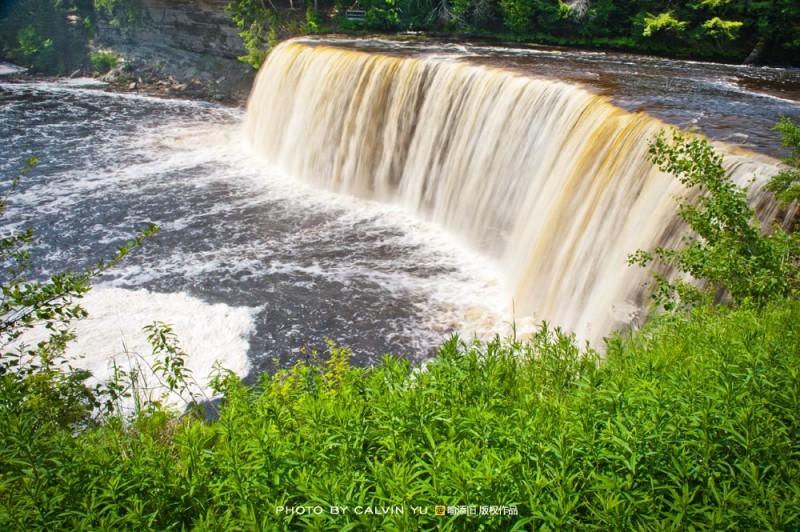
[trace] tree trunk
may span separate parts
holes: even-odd
[[[751,52],[746,59],[744,63],[750,65],[754,64],[759,63],[763,55],[764,50],[766,46],[766,41],[762,36],[757,42],[755,46]]]

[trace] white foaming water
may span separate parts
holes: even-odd
[[[355,350],[357,364],[369,363],[387,351],[422,359],[451,332],[479,332],[510,320],[500,313],[510,302],[493,261],[468,249],[460,240],[394,205],[322,191],[254,158],[241,137],[241,111],[171,100],[119,96],[89,89],[46,84],[8,85],[8,90],[19,95],[9,103],[22,119],[32,115],[28,101],[44,101],[43,115],[31,132],[51,142],[52,149],[13,197],[7,216],[18,230],[43,219],[37,230],[46,260],[40,273],[53,274],[65,267],[81,270],[85,265],[73,258],[86,257],[90,265],[147,223],[158,223],[163,230],[106,276],[95,297],[123,297],[113,289],[134,293],[142,286],[154,297],[189,293],[199,301],[223,302],[232,308],[250,307],[255,330],[250,337],[250,377],[272,367],[266,362],[280,356],[282,366],[291,363],[302,346],[318,347],[326,337]],[[206,317],[193,322],[197,331],[178,332],[185,351],[194,356],[184,339],[212,330],[216,325]],[[101,314],[126,320],[124,304],[103,309]],[[142,317],[169,322],[176,320],[145,311]],[[93,333],[79,330],[79,335],[99,336],[102,326],[98,325]],[[27,133],[21,128],[16,143],[26,141]],[[100,376],[103,363],[93,365]],[[66,124],[58,118],[73,117]]]
[[[244,202],[217,205],[201,215],[218,214],[226,210],[256,207],[268,200],[291,206],[299,212],[329,212],[337,215],[318,229],[297,231],[282,237],[280,254],[259,243],[238,246],[228,249],[224,245],[202,254],[174,256],[171,261],[149,265],[147,269],[122,267],[120,276],[111,283],[118,285],[167,276],[179,269],[187,271],[191,277],[227,271],[239,277],[262,268],[261,273],[295,275],[348,285],[361,281],[377,284],[391,292],[411,295],[420,321],[415,324],[394,324],[399,328],[392,334],[413,336],[427,330],[428,340],[418,347],[435,344],[454,331],[466,336],[476,334],[483,337],[510,332],[509,291],[502,283],[498,266],[493,260],[472,250],[460,238],[414,216],[400,206],[360,198],[354,199],[301,182],[276,168],[266,167],[244,150],[238,127],[203,127],[194,130],[185,128],[166,130],[149,138],[167,151],[168,157],[146,164],[154,166],[147,173],[215,162],[217,170],[213,180],[234,179],[241,185],[251,187],[251,194]],[[378,235],[382,245],[415,250],[412,254],[391,256],[392,271],[377,270],[369,259],[340,261],[333,264],[292,260],[291,248],[311,249],[359,231]],[[437,275],[421,274],[406,271],[418,263],[441,267],[443,272]],[[200,212],[170,223],[165,229],[187,226]],[[362,245],[356,242],[340,243],[358,252]],[[179,186],[178,182],[161,179],[158,186]],[[142,172],[141,168],[119,169],[127,175]],[[192,184],[199,187],[210,184],[202,179]],[[265,264],[260,260],[271,255],[279,255]],[[363,251],[368,254],[373,244],[363,244]],[[269,294],[280,287],[265,287]],[[220,161],[231,161],[229,166],[220,165]]]
[[[737,83],[730,81],[714,81],[708,83],[712,85],[720,86],[729,91],[772,100],[794,104],[800,103],[795,99],[776,95],[761,91],[754,90],[741,87]]]
[[[82,77],[77,78],[60,79],[52,83],[57,87],[84,88],[99,88],[108,86],[108,83],[102,81],[94,78]]]
[[[254,309],[207,303],[182,293],[158,294],[143,289],[131,290],[98,286],[79,301],[90,316],[73,324],[78,339],[68,345],[66,356],[74,361],[73,366],[91,371],[94,382],[108,382],[113,376],[113,365],[127,372],[133,369],[141,372],[141,380],[149,386],[147,393],[156,400],[168,391],[150,369],[155,361],[144,327],[159,321],[170,325],[176,334],[179,348],[186,353],[186,368],[191,371],[192,389],[201,392],[206,399],[214,396],[207,383],[216,365],[244,377],[249,369],[248,357],[249,339],[254,327],[253,321]],[[189,398],[172,393],[165,402],[181,408]],[[30,345],[43,337],[43,331],[34,330],[21,339]],[[126,410],[134,407],[132,397],[122,405]]]
[[[24,72],[28,69],[19,66],[8,63],[0,62],[0,76],[10,75]]]

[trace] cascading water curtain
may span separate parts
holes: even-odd
[[[557,324],[595,341],[629,319],[640,302],[648,272],[626,266],[627,255],[640,248],[675,245],[685,231],[676,214],[673,196],[686,193],[673,178],[660,174],[647,159],[648,143],[666,125],[648,115],[628,113],[603,98],[563,82],[532,78],[504,70],[431,59],[407,59],[290,41],[274,49],[258,77],[247,108],[246,133],[256,153],[288,174],[334,191],[398,204],[464,239],[502,264],[518,316],[531,315]],[[764,178],[775,172],[776,161],[723,147],[729,168],[737,182],[745,183],[755,176]]]

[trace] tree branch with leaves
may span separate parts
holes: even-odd
[[[84,383],[91,375],[88,371],[75,369],[65,355],[66,345],[75,338],[72,323],[87,316],[87,312],[77,301],[91,289],[91,282],[109,269],[117,265],[132,251],[158,232],[158,226],[151,225],[131,240],[119,246],[112,259],[99,261],[96,266],[83,272],[61,272],[44,281],[30,279],[31,255],[29,248],[34,235],[32,230],[12,231],[0,239],[0,388],[5,392],[12,388],[19,392],[8,395],[17,398],[19,408],[33,408],[61,424],[72,424],[86,421],[94,408],[100,407],[98,397],[102,392],[102,386],[91,389]],[[37,159],[29,159],[20,173],[12,178],[9,195],[37,163]],[[25,332],[36,328],[44,330],[47,336],[32,346],[25,344]],[[0,197],[0,217],[5,212],[8,195]]]
[[[761,307],[771,299],[796,296],[800,287],[800,240],[797,233],[790,233],[777,226],[765,233],[747,201],[747,190],[732,182],[723,166],[723,157],[715,152],[706,139],[692,134],[672,130],[669,136],[663,130],[650,146],[650,159],[663,172],[671,174],[688,189],[697,192],[696,199],[682,198],[678,200],[678,214],[692,231],[677,248],[658,248],[653,251],[639,250],[628,258],[628,263],[645,267],[655,264],[674,268],[680,274],[670,279],[654,272],[654,283],[651,289],[651,297],[655,306],[671,311],[707,302],[726,293],[732,305]]]

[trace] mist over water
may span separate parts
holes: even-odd
[[[177,324],[201,375],[214,359],[250,377],[301,358],[304,347],[323,348],[325,337],[356,350],[356,363],[369,364],[386,351],[421,360],[450,333],[508,334],[513,319],[522,333],[546,318],[594,339],[635,315],[643,273],[625,267],[624,257],[637,248],[679,237],[671,217],[670,180],[653,177],[642,161],[647,139],[667,121],[700,125],[720,138],[771,154],[778,152],[759,128],[782,114],[800,114],[800,107],[776,80],[754,87],[730,77],[731,89],[712,76],[698,83],[728,96],[713,100],[720,110],[742,97],[748,119],[733,137],[728,113],[719,121],[697,114],[698,96],[681,89],[659,104],[659,95],[646,98],[598,66],[603,54],[567,56],[522,50],[352,41],[332,44],[389,53],[393,60],[317,45],[289,45],[272,56],[249,112],[204,103],[109,93],[90,81],[18,83],[0,79],[0,172],[10,178],[33,155],[41,161],[12,196],[3,224],[7,229],[31,226],[36,230],[36,270],[40,275],[92,266],[149,223],[161,224],[163,231],[101,280],[88,308],[96,319],[79,332],[96,340],[108,325],[153,313],[152,319]],[[730,148],[730,165],[743,181],[774,166],[774,161]],[[123,343],[119,335],[78,349],[112,351]],[[645,60],[634,67],[655,81],[657,68]],[[608,59],[606,70],[630,68]],[[542,63],[542,71],[531,80],[532,63]],[[571,64],[557,73],[549,62]],[[628,111],[643,111],[659,116],[662,121]],[[121,335],[129,345],[133,333],[128,329]],[[548,75],[571,83],[546,82]],[[101,369],[101,354],[91,367]],[[680,93],[687,103],[681,115]],[[334,63],[324,58],[342,53]]]

